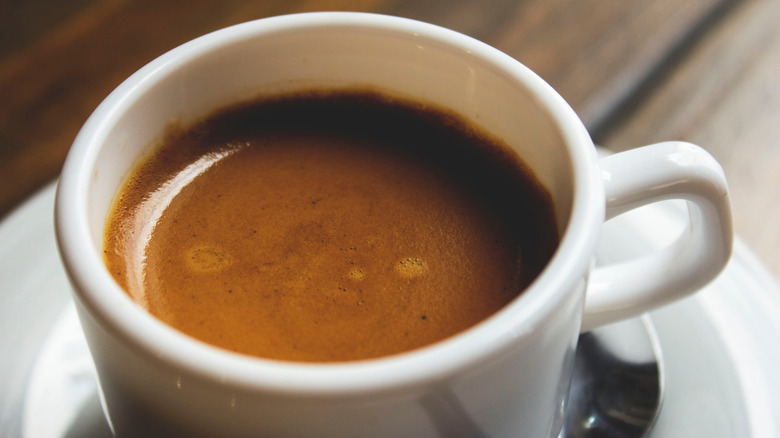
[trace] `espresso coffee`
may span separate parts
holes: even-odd
[[[134,300],[163,322],[195,338],[235,352],[272,359],[314,362],[348,361],[380,357],[408,351],[445,339],[482,321],[518,296],[541,271],[558,245],[558,236],[551,199],[514,151],[447,111],[365,90],[315,91],[261,99],[224,109],[189,127],[174,128],[134,170],[116,198],[105,231],[105,263],[116,280]]]

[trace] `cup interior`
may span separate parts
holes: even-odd
[[[323,13],[281,17],[242,24],[196,39],[163,55],[126,80],[98,108],[79,134],[63,171],[58,199],[58,237],[65,264],[78,290],[101,317],[136,335],[146,345],[180,342],[170,333],[137,327],[140,316],[131,316],[119,301],[128,301],[107,272],[94,273],[102,265],[103,226],[116,193],[135,165],[162,138],[171,123],[187,126],[224,107],[261,96],[315,89],[365,87],[452,110],[513,148],[552,194],[562,244],[552,263],[561,275],[543,272],[533,295],[555,289],[560,297],[581,280],[587,269],[597,226],[603,217],[603,207],[574,215],[599,195],[594,190],[590,139],[573,111],[544,81],[508,55],[466,36],[442,28],[405,19],[365,14]],[[555,301],[549,295],[513,314],[492,318],[493,327],[522,324],[554,311]],[[453,362],[440,361],[439,367],[457,366],[456,362],[468,360],[459,352],[498,349],[500,342],[512,342],[513,335],[491,336],[475,336],[453,348]],[[214,355],[192,346],[190,363],[198,362],[197,358],[212,359]],[[310,382],[300,378],[300,386],[324,380],[314,377]],[[409,363],[409,376],[421,369]],[[502,340],[487,345],[485,337]],[[566,260],[556,260],[558,253],[565,253]],[[148,318],[143,323],[144,327],[154,325]],[[257,370],[253,364],[241,370]]]

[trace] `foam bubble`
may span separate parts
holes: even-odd
[[[348,275],[350,279],[357,280],[363,280],[365,277],[365,272],[360,268],[354,268],[349,271]]]
[[[408,257],[399,261],[395,266],[395,270],[401,277],[408,278],[415,278],[424,275],[428,269],[427,264],[422,258],[416,257]]]

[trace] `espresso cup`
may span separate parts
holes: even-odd
[[[733,236],[727,187],[721,167],[697,145],[675,142],[647,146],[599,159],[589,135],[575,113],[549,85],[515,59],[476,40],[447,29],[402,18],[358,13],[312,13],[269,18],[229,27],[184,44],[154,60],[122,83],[94,112],[76,138],[62,172],[56,199],[56,234],[62,259],[73,287],[73,297],[98,374],[103,407],[116,436],[467,437],[556,437],[561,429],[578,334],[591,328],[637,315],[696,291],[719,273],[730,256]],[[354,86],[369,87],[451,110],[508,144],[529,166],[551,194],[560,234],[560,245],[543,271],[521,295],[484,321],[452,337],[420,349],[377,359],[329,364],[285,362],[251,357],[225,351],[185,336],[151,316],[119,287],[102,262],[103,230],[112,201],[128,173],[173,120],[185,126],[216,110],[257,95]],[[673,198],[688,200],[688,227],[671,246],[636,260],[594,268],[594,253],[603,221],[646,204]]]

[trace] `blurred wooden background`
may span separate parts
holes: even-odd
[[[596,142],[615,151],[671,139],[692,141],[708,149],[724,165],[732,190],[737,231],[780,278],[780,55],[780,2],[773,0],[586,0],[578,1],[556,0],[299,0],[295,1],[181,0],[0,0],[0,218],[57,175],[71,142],[83,122],[104,97],[127,76],[158,55],[194,37],[236,23],[267,16],[307,11],[344,10],[384,13],[423,20],[457,30],[499,48],[532,68],[561,92],[585,122]]]

